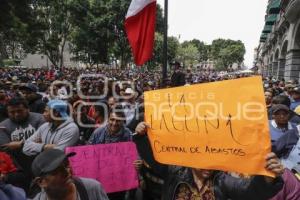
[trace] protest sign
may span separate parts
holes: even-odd
[[[233,80],[179,87],[147,92],[145,94],[145,120],[149,125],[148,133],[155,158],[158,162],[175,165],[199,168],[232,171],[249,174],[257,174],[273,176],[271,173],[265,170],[265,158],[271,149],[267,114],[262,84],[261,77],[252,77]]]
[[[106,192],[109,193],[123,191],[131,189],[138,187],[138,178],[137,173],[134,167],[133,163],[137,158],[137,152],[135,144],[131,142],[126,142],[122,143],[104,144],[97,145],[93,145],[73,147],[68,147],[65,153],[76,152],[75,156],[69,158],[70,163],[74,174],[76,176],[95,179],[99,181],[103,186]]]

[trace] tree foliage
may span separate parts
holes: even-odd
[[[109,10],[110,5],[103,1],[93,0],[89,1],[83,0],[76,0],[72,2],[71,10],[72,8],[72,20],[71,22],[73,27],[70,36],[70,40],[72,45],[71,49],[75,56],[74,58],[78,61],[92,65],[100,63],[108,63],[109,55],[109,47],[113,40],[113,26],[111,14]]]
[[[34,31],[33,35],[34,35],[34,42],[31,39],[29,42],[32,46],[26,51],[36,52],[47,55],[49,59],[55,67],[62,67],[64,63],[63,64],[64,57],[63,53],[65,49],[70,34],[71,28],[70,19],[71,21],[71,16],[69,8],[71,1],[51,0],[37,0],[32,3],[33,10],[35,21],[30,28]]]
[[[216,67],[219,69],[226,69],[235,63],[240,64],[243,62],[245,53],[245,47],[243,43],[239,40],[235,41],[233,40],[217,39],[212,42],[210,54],[211,58],[216,62]]]
[[[197,64],[199,61],[199,52],[197,48],[193,43],[189,42],[184,42],[183,45],[182,43],[178,49],[177,60],[185,65],[185,66]]]
[[[129,5],[131,1],[124,0],[23,0],[2,0],[0,8],[0,66],[2,60],[9,59],[15,60],[22,59],[25,53],[38,53],[46,55],[56,68],[64,65],[64,52],[66,48],[70,48],[74,60],[82,62],[91,66],[104,63],[108,64],[114,60],[119,60],[123,68],[128,63],[132,62],[132,55],[126,35],[124,27],[124,21]],[[210,46],[197,39],[186,41],[180,44],[179,40],[175,37],[168,37],[168,62],[179,61],[187,65],[210,60],[214,61],[219,69],[226,68],[234,63],[240,64],[243,60],[245,52],[244,44],[240,41],[217,39],[213,41]],[[162,64],[163,60],[163,36],[164,24],[163,11],[159,4],[157,6],[155,42],[153,59],[146,65],[153,67]]]
[[[25,39],[29,36],[28,32],[28,28],[27,24],[33,22],[32,10],[30,6],[31,1],[29,0],[17,1],[19,0],[2,0],[0,6],[0,65],[3,64],[2,60],[10,58],[13,59],[20,59],[24,57],[20,50],[24,44]]]
[[[154,48],[153,57],[149,63],[148,62],[148,67],[153,68],[163,63],[163,36],[161,33],[157,32],[155,34]],[[178,53],[178,49],[180,45],[180,44],[177,38],[172,36],[170,37],[168,37],[168,53],[167,58],[169,62],[171,62],[175,61],[177,53]]]

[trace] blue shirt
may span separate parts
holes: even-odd
[[[300,101],[298,100],[299,101],[295,101],[291,102],[290,109],[294,111],[296,108],[296,107],[300,105]]]
[[[132,141],[132,133],[129,129],[124,126],[122,127],[118,133],[113,135],[109,133],[108,125],[106,125],[106,126],[98,128],[95,130],[89,140],[89,144],[107,144],[121,142],[125,142]]]
[[[269,123],[271,138],[271,142],[273,143],[279,139],[280,137],[284,135],[286,131],[293,129],[297,129],[296,124],[294,124],[290,122],[288,122],[288,124],[287,129],[282,129],[278,128],[278,127],[275,121],[274,120],[270,120]]]

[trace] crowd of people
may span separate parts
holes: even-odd
[[[157,200],[161,199],[168,200],[257,200],[300,200],[300,184],[299,180],[300,164],[300,141],[299,137],[300,125],[300,86],[295,82],[276,81],[271,78],[264,78],[264,84],[266,101],[270,123],[270,133],[273,152],[266,157],[266,169],[274,173],[275,178],[261,176],[243,177],[226,172],[171,166],[160,164],[153,157],[152,150],[147,137],[147,125],[144,121],[143,93],[150,90],[224,80],[243,77],[239,75],[229,76],[220,76],[217,71],[206,69],[190,69],[184,70],[179,64],[175,64],[169,79],[161,82],[160,71],[144,71],[140,69],[102,69],[98,68],[80,69],[38,69],[6,68],[0,69],[0,199],[71,200],[79,199],[84,200],[127,200],[134,199]],[[107,144],[133,141],[138,149],[139,158],[132,163],[139,174],[140,187],[137,189],[107,194],[101,184],[96,180],[79,177],[74,177],[68,160],[73,154],[65,154],[64,150],[68,147],[84,145]]]

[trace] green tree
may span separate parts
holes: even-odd
[[[131,51],[125,30],[124,23],[125,17],[130,4],[130,1],[124,0],[111,0],[110,9],[109,7],[110,12],[110,16],[112,16],[112,21],[111,19],[112,24],[113,36],[113,45],[109,45],[111,46],[110,51],[111,55],[119,60],[121,64],[122,69],[123,68],[131,61],[132,57]]]
[[[199,52],[196,46],[193,44],[189,42],[185,42],[181,44],[178,49],[177,60],[183,63],[184,63],[185,66],[190,65],[191,65],[195,64],[199,62]]]
[[[230,66],[235,63],[241,64],[243,62],[245,53],[245,47],[243,43],[239,40],[235,41],[233,40],[217,39],[212,42],[209,53],[209,57],[216,62],[216,65],[217,69],[222,70],[226,69]]]
[[[155,34],[154,49],[153,57],[149,63],[148,64],[149,67],[153,69],[154,68],[155,68],[163,63],[163,35],[160,33],[156,32]],[[168,37],[168,62],[171,62],[175,60],[180,44],[177,38],[172,36],[170,37]]]
[[[178,53],[178,50],[180,46],[180,42],[179,41],[176,37],[171,36],[169,37],[168,38],[168,61],[171,62],[175,61],[177,53]]]
[[[121,63],[121,67],[123,67],[132,60],[132,55],[125,31],[124,22],[130,3],[130,1],[124,0],[108,0],[104,1],[92,0],[88,1],[84,0],[73,0],[72,7],[72,18],[74,18],[72,22],[73,28],[71,35],[72,50],[75,55],[75,59],[91,65],[102,63],[108,63],[111,58],[118,59]],[[157,8],[157,24],[156,28],[160,33],[163,28],[162,8],[158,5]]]
[[[41,0],[37,1],[33,1],[31,5],[33,15],[35,20],[28,25],[28,32],[30,36],[27,41],[26,52],[37,53],[45,54],[49,59],[55,67],[62,67],[64,58],[63,55],[69,36],[71,28],[70,20],[70,16],[69,5],[71,1],[51,0]]]
[[[194,46],[196,46],[199,52],[199,58],[198,58],[200,62],[203,61],[207,61],[208,59],[208,45],[207,45],[203,42],[197,39],[194,39],[190,41],[193,45],[194,43]]]
[[[31,4],[31,0],[25,0],[21,1],[15,0],[2,0],[0,8],[0,65],[4,65],[3,64],[2,60],[10,58],[13,59],[20,59],[23,55],[21,49],[25,45],[24,41],[28,38],[27,30],[28,32],[27,24],[31,22],[33,18]]]
[[[110,9],[112,1],[108,2],[93,0],[87,1],[85,0],[73,0],[71,7],[72,12],[71,23],[73,27],[70,36],[71,45],[71,49],[74,54],[74,59],[85,63],[91,65],[102,63],[108,63],[109,59],[109,49],[111,45],[112,47],[114,37],[113,36],[114,27],[113,24],[113,18]]]
[[[163,11],[160,5],[158,4],[157,3],[156,18],[156,32],[163,34],[164,32],[164,22]]]

